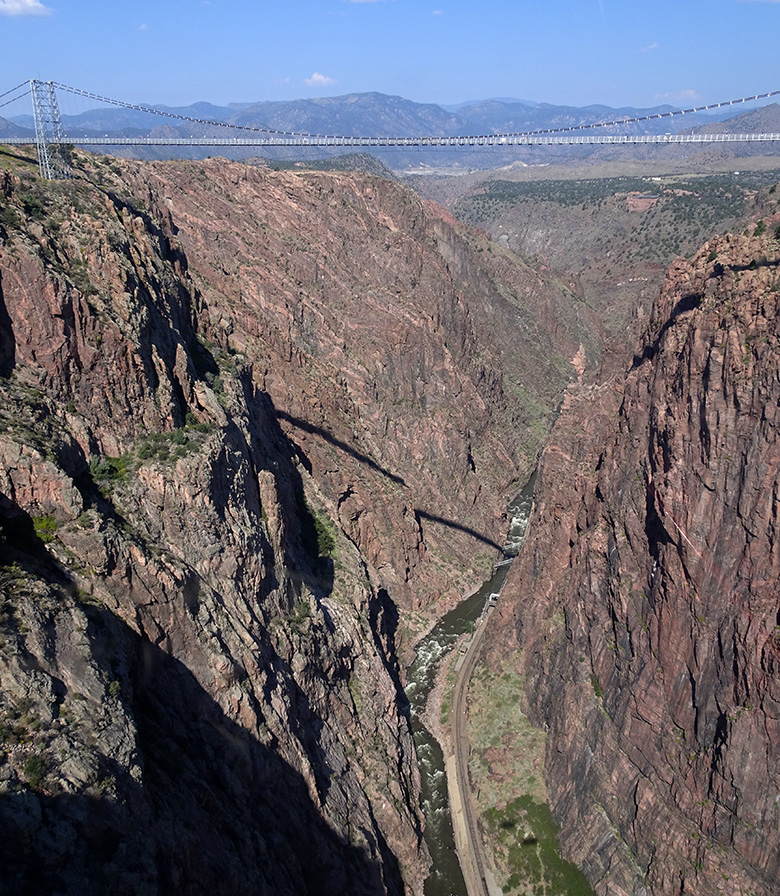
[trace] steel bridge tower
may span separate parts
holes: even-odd
[[[59,109],[53,83],[31,79],[30,84],[33,106],[37,150],[41,177],[48,180],[67,179],[72,176],[70,166],[63,147],[64,139]]]

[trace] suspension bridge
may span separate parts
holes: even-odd
[[[0,142],[6,145],[36,145],[41,175],[47,179],[67,178],[70,173],[64,146],[104,148],[125,146],[182,147],[326,147],[330,148],[439,147],[483,147],[604,145],[609,146],[642,145],[718,144],[780,142],[780,133],[673,133],[657,134],[637,133],[605,134],[602,130],[621,128],[694,113],[711,111],[780,95],[780,90],[690,108],[565,127],[523,132],[457,136],[343,136],[284,131],[259,126],[237,125],[222,121],[199,118],[110,98],[56,82],[32,79],[0,94],[0,109],[31,96],[35,134],[1,137]],[[190,124],[194,127],[230,131],[227,136],[123,136],[66,134],[63,128],[57,96],[58,91],[89,100]]]

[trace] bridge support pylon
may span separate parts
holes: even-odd
[[[53,83],[31,79],[30,84],[33,106],[37,152],[41,177],[48,180],[65,179],[73,177],[63,146],[64,138],[59,109]]]

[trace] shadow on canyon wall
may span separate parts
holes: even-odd
[[[311,763],[317,796],[313,795],[301,774],[280,757],[275,740],[263,723],[267,704],[258,704],[251,688],[245,694],[257,723],[254,731],[233,721],[185,664],[160,646],[131,627],[103,605],[81,599],[68,571],[52,557],[35,532],[32,519],[5,496],[0,509],[0,573],[17,568],[46,583],[61,600],[64,614],[75,597],[87,621],[85,648],[57,642],[57,628],[46,622],[47,656],[36,655],[14,612],[0,617],[2,639],[13,638],[20,648],[27,681],[51,682],[55,721],[45,737],[66,738],[70,748],[53,757],[38,737],[19,745],[48,769],[36,786],[17,786],[0,794],[0,895],[5,896],[105,896],[251,896],[316,896],[333,893],[361,896],[404,893],[399,865],[376,828],[352,830],[368,847],[355,845],[324,822],[319,804],[330,788],[330,771],[319,743],[322,722],[296,684],[288,665],[268,646],[261,657],[269,690],[275,688],[288,700],[293,732]],[[68,674],[78,682],[84,664],[96,667],[99,679],[116,684],[99,698],[71,693],[58,675],[59,664],[68,661]],[[79,717],[59,710],[78,699],[100,723],[93,735],[80,731]],[[57,792],[57,775],[50,763],[69,765],[68,780],[84,782],[78,792]],[[19,592],[11,600],[36,601],[37,597]],[[0,780],[7,757],[0,751]]]
[[[340,450],[350,455],[359,462],[366,465],[392,481],[404,486],[408,485],[403,478],[387,470],[371,458],[357,451],[351,446],[335,437],[326,430],[300,418],[294,417],[277,408],[276,413],[278,419],[286,421],[296,428],[308,433],[317,435]]]
[[[2,286],[2,278],[0,274],[0,377],[9,377],[15,366],[15,340],[11,320],[5,302]]]
[[[661,327],[655,340],[645,345],[641,355],[634,355],[632,369],[636,369],[648,360],[652,360],[657,353],[664,336],[680,315],[699,307],[703,299],[703,294],[689,294],[682,297],[673,308],[668,318]]]
[[[182,663],[138,634],[103,607],[88,606],[89,636],[95,658],[111,680],[122,679],[118,700],[137,728],[138,754],[131,759],[133,774],[109,756],[98,755],[97,784],[80,793],[56,793],[25,789],[0,795],[0,862],[3,868],[0,893],[17,896],[50,893],[78,896],[176,894],[206,896],[313,896],[326,893],[363,894],[404,892],[398,868],[385,843],[371,843],[377,853],[383,855],[384,869],[366,851],[353,847],[326,825],[300,774],[246,730],[231,720]],[[127,677],[117,672],[127,664]]]
[[[362,463],[402,486],[407,487],[405,480],[384,468],[371,458],[357,451],[342,441],[337,439],[325,430],[306,421],[292,416],[277,408],[275,412],[278,419],[286,421],[295,427],[309,433],[317,435],[338,449],[343,451]],[[460,531],[499,551],[503,550],[502,546],[492,539],[473,529],[457,522],[415,507],[414,512],[419,526],[422,520],[442,525],[454,530]],[[310,471],[308,460],[303,457],[304,463]],[[298,448],[299,457],[303,452]]]
[[[421,529],[422,529],[421,521],[423,520],[444,526],[451,529],[463,532],[468,535],[498,551],[503,553],[503,546],[499,544],[494,540],[472,528],[461,524],[449,519],[415,508],[414,512]]]

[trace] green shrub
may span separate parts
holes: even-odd
[[[311,617],[311,609],[307,600],[303,599],[295,608],[294,612],[289,619],[292,630],[299,634],[303,634],[308,630]]]
[[[199,440],[193,438],[192,433],[204,434],[209,433],[216,429],[215,424],[199,423],[192,413],[187,413],[187,426],[170,431],[150,433],[135,451],[136,458],[143,461],[154,459],[165,461],[171,458],[180,458],[198,448]]]
[[[18,215],[14,208],[10,206],[5,206],[0,213],[0,223],[9,228],[16,228],[19,226],[20,220]]]
[[[31,193],[27,193],[20,197],[23,208],[27,216],[35,220],[42,220],[45,216],[45,207],[38,197]]]
[[[188,410],[185,419],[185,428],[190,429],[198,433],[205,434],[211,433],[217,429],[217,425],[213,423],[199,421],[196,415],[190,410]]]
[[[35,788],[39,787],[46,773],[46,766],[43,760],[38,756],[30,756],[25,760],[23,769],[25,778],[27,782],[31,787]]]
[[[138,448],[138,457],[142,460],[148,460],[156,456],[157,450],[153,443],[145,442]]]
[[[35,532],[38,537],[43,543],[48,544],[53,540],[57,527],[57,523],[53,516],[47,515],[37,517],[33,517],[33,523]]]
[[[328,557],[332,557],[335,551],[336,545],[336,530],[334,525],[329,518],[314,511],[312,515],[314,523],[317,539],[318,552],[320,556]]]
[[[90,462],[90,472],[95,480],[121,481],[125,480],[130,469],[132,459],[130,455],[126,454],[119,457],[93,457]]]

